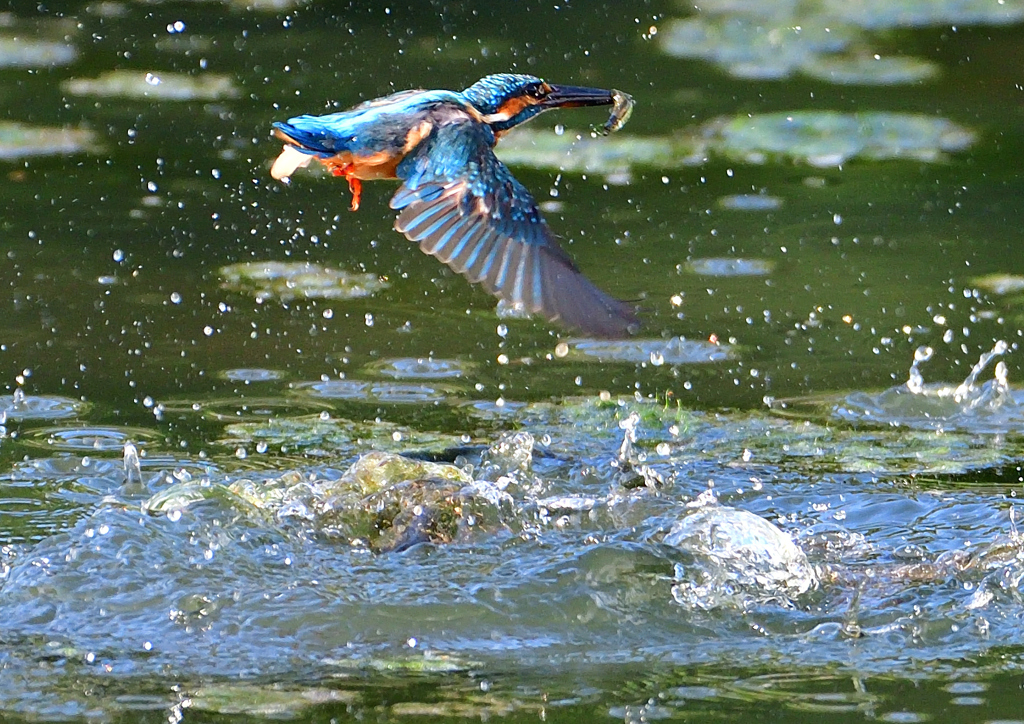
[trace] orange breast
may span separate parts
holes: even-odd
[[[363,180],[388,179],[395,179],[396,166],[401,161],[401,157],[384,151],[366,155],[356,155],[349,153],[341,153],[320,161],[333,172],[338,169],[345,169],[345,174]]]

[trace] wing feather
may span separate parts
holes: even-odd
[[[395,172],[405,182],[390,201],[391,207],[400,211],[394,227],[430,254],[501,299],[594,336],[619,337],[635,331],[639,324],[633,306],[610,297],[587,280],[557,243],[527,189],[519,183],[493,153],[495,138],[490,129],[464,113],[455,113],[449,108],[444,119],[435,119],[431,133],[408,153]]]

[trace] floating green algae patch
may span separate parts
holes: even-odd
[[[460,437],[436,432],[422,432],[385,421],[360,422],[318,414],[292,417],[275,416],[264,421],[246,421],[227,425],[220,443],[228,446],[248,448],[250,452],[316,452],[335,455],[341,454],[350,455],[366,449],[384,450],[397,452],[412,450],[441,450],[465,444]]]
[[[0,68],[43,68],[67,65],[78,59],[78,52],[74,46],[64,42],[34,39],[23,37],[10,37],[0,36]]]
[[[870,112],[848,114],[832,111],[802,111],[773,113],[720,121],[711,147],[727,156],[761,164],[770,157],[783,157],[821,167],[837,166],[855,158],[871,160],[910,159],[928,162],[941,161],[946,153],[964,150],[974,142],[974,133],[946,119],[914,114]]]
[[[288,719],[295,717],[311,708],[337,703],[350,704],[360,699],[359,693],[351,691],[316,687],[302,688],[288,688],[281,686],[263,686],[245,683],[219,683],[205,685],[188,693],[189,709],[225,715],[239,715]]]
[[[324,299],[343,300],[367,297],[385,288],[389,285],[371,273],[354,273],[303,262],[280,262],[268,261],[239,263],[223,267],[218,271],[223,280],[221,288],[254,295],[259,303],[272,298],[284,302],[300,299]]]
[[[595,134],[578,134],[568,131],[561,134],[527,128],[517,130],[502,140],[495,151],[506,164],[538,168],[555,169],[567,172],[609,175],[626,172],[635,167],[648,168],[673,168],[697,165],[703,160],[698,151],[698,145],[686,138],[633,136],[621,133],[611,137],[599,137]]]
[[[783,199],[765,194],[736,194],[722,197],[718,199],[719,206],[725,209],[733,211],[749,211],[753,212],[774,210],[780,208],[783,204]]]
[[[734,77],[753,79],[783,79],[799,73],[836,84],[893,85],[920,82],[938,75],[938,67],[926,59],[880,54],[876,48],[888,40],[876,34],[897,28],[951,25],[955,26],[1012,24],[1024,20],[1024,2],[1001,0],[920,0],[896,3],[879,0],[852,3],[839,0],[810,0],[798,3],[786,2],[742,3],[714,0],[700,4],[700,14],[667,22],[657,35],[664,51],[671,56],[711,61]]]
[[[750,163],[762,164],[772,160],[787,160],[817,167],[834,167],[855,159],[874,160],[911,159],[926,162],[940,162],[949,154],[970,148],[976,138],[972,130],[946,119],[916,114],[878,112],[844,113],[832,111],[794,111],[718,118],[670,137],[646,137],[621,135],[605,138],[567,132],[561,135],[528,129],[517,131],[498,147],[499,154],[507,164],[606,175],[620,174],[638,168],[665,170],[700,165],[713,155]]]
[[[1024,21],[1024,4],[1019,0],[902,0],[897,3],[886,0],[861,0],[857,2],[846,2],[842,0],[823,0],[821,5],[829,15],[868,29],[878,30],[905,27],[922,27],[954,24],[959,26],[974,25],[1007,25]]]
[[[459,388],[449,384],[406,382],[368,382],[348,379],[298,383],[293,387],[300,393],[327,400],[343,400],[361,402],[377,402],[393,404],[423,404],[444,402],[449,396],[459,393]]]
[[[705,258],[693,259],[685,263],[684,268],[691,273],[707,276],[733,277],[742,276],[765,276],[771,273],[775,264],[769,260],[759,259],[727,258]]]
[[[310,0],[193,0],[193,2],[208,4],[220,4],[239,10],[262,12],[279,12],[293,10],[308,4]],[[136,3],[151,5],[165,4],[166,0],[135,0]]]
[[[82,78],[66,80],[62,85],[63,90],[72,95],[172,101],[183,101],[200,100],[209,101],[237,97],[239,92],[233,80],[226,75],[208,74],[190,75],[172,72],[116,70],[104,73],[95,78]]]
[[[1001,296],[1004,295],[1013,294],[1024,292],[1024,276],[1015,274],[1005,273],[995,273],[971,279],[971,284],[987,292]]]
[[[677,337],[667,340],[660,339],[606,340],[581,340],[571,344],[566,358],[573,361],[620,362],[658,366],[665,364],[699,364],[724,361],[734,358],[734,351],[731,346],[699,340],[688,340],[682,337]]]
[[[88,129],[80,128],[33,126],[21,123],[0,121],[0,160],[16,160],[30,157],[60,155],[69,155],[86,152],[94,152],[98,150],[99,144],[95,133]]]
[[[873,55],[843,55],[817,59],[815,63],[801,67],[801,71],[810,77],[842,85],[897,85],[914,83],[930,79],[938,75],[938,66],[925,60],[909,57],[884,57]]]

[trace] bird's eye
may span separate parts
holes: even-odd
[[[531,97],[538,99],[544,98],[548,93],[547,87],[542,83],[537,83],[539,84],[532,85],[526,89],[526,93]]]

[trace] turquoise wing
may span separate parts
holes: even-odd
[[[590,282],[558,245],[528,190],[512,176],[511,172],[493,153],[495,138],[490,128],[466,116],[465,120],[445,119],[402,160],[396,175],[405,182],[389,203],[400,212],[394,228],[474,284],[479,284],[500,299],[593,336],[621,338],[640,326],[633,307],[606,294]]]

